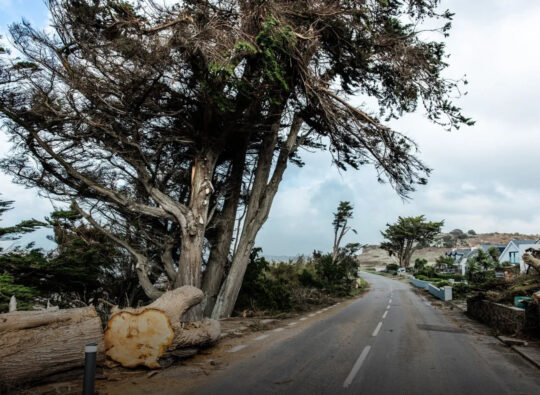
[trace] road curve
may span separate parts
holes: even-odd
[[[408,284],[371,274],[363,273],[371,288],[369,293],[340,310],[312,324],[293,336],[284,340],[273,342],[253,355],[248,353],[219,373],[210,376],[196,391],[200,394],[359,394],[540,394],[540,372],[491,337],[468,333],[451,321],[422,297],[413,292]]]

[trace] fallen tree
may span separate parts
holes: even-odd
[[[523,259],[524,263],[528,265],[530,268],[534,268],[539,275],[540,273],[540,249],[536,249],[530,248],[528,250],[527,248],[527,253],[523,255]]]
[[[87,343],[98,343],[98,363],[102,363],[104,356],[102,323],[93,306],[88,307],[62,310],[24,311],[15,311],[0,315],[0,385],[7,386],[37,381],[53,374],[84,366],[84,348]]]
[[[203,299],[203,293],[200,289],[190,286],[183,286],[172,291],[168,291],[150,305],[138,308],[113,309],[105,332],[104,339],[106,354],[109,358],[125,367],[132,367],[143,365],[153,369],[161,366],[160,361],[174,357],[192,354],[194,349],[212,344],[220,337],[220,326],[218,321],[207,319],[195,322],[181,322],[182,315],[192,307],[200,303]]]

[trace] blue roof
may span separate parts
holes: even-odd
[[[537,240],[521,240],[515,239],[511,241],[513,242],[513,243],[519,246],[519,245],[526,244],[535,244]]]

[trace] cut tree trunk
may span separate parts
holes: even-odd
[[[524,254],[523,257],[522,256],[524,263],[533,268],[538,272],[536,273],[540,273],[540,259],[535,257],[532,255],[528,253]]]
[[[129,308],[123,309],[113,308],[107,327],[104,338],[106,354],[109,358],[125,367],[133,367],[141,365],[151,368],[160,368],[159,360],[180,354],[178,349],[202,347],[212,344],[220,337],[220,325],[218,321],[211,320],[183,323],[181,319],[184,312],[202,301],[203,295],[201,290],[192,286],[183,286],[172,291],[168,291],[150,305],[135,309]]]
[[[0,383],[5,386],[17,385],[38,381],[50,375],[75,368],[84,366],[84,350],[86,343],[98,343],[98,363],[102,362],[104,355],[102,323],[93,306],[90,307],[60,310],[26,311],[17,311],[0,315]]]

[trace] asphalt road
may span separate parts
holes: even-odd
[[[369,394],[540,394],[540,371],[490,337],[466,332],[421,296],[413,292],[408,284],[367,273],[363,277],[372,285],[369,293],[342,309],[338,309],[287,338],[269,342],[251,355],[247,347],[239,356],[238,360],[217,374],[209,376],[197,393],[204,394],[338,394],[342,393]]]

